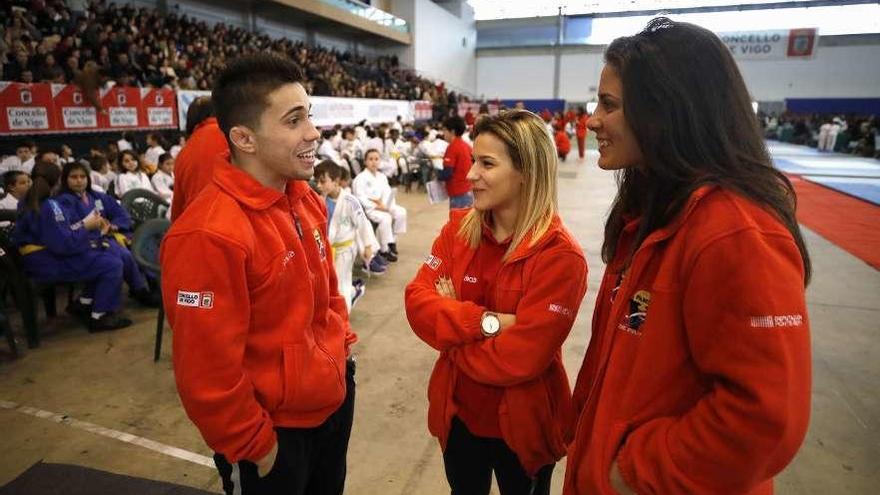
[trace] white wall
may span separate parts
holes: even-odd
[[[880,45],[819,46],[815,57],[809,60],[781,61],[739,60],[738,64],[753,98],[758,101],[780,101],[786,98],[843,98],[880,97],[880,64],[878,60]],[[540,99],[553,97],[553,54],[547,50],[529,50],[526,56],[522,50],[510,50],[508,55],[498,50],[489,50],[477,57],[477,94],[483,94],[487,97]],[[559,98],[575,101],[588,101],[594,96],[603,64],[602,53],[570,53],[568,48],[562,56]]]
[[[552,55],[525,55],[477,57],[477,95],[491,99],[496,97],[514,99],[541,99],[552,98],[553,92],[554,68],[554,60]]]
[[[392,0],[391,5],[391,13],[406,20],[409,24],[413,37],[413,43],[410,47],[389,49],[389,51],[397,54],[402,63],[433,79],[444,81],[453,89],[462,89],[471,93],[475,92],[477,68],[475,53],[476,39],[476,31],[472,10],[468,7],[462,9],[464,15],[459,17],[428,0]]]

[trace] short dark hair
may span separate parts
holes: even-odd
[[[8,192],[9,188],[14,185],[20,175],[28,176],[26,173],[19,170],[11,170],[13,171],[8,171],[3,174],[3,183],[4,189]]]
[[[446,118],[443,124],[443,126],[453,132],[457,136],[462,136],[467,128],[466,122],[462,117],[455,115]]]
[[[156,165],[160,165],[166,161],[174,158],[172,154],[167,152],[162,154],[161,154],[158,160],[158,164]]]
[[[186,119],[186,124],[185,133],[187,137],[191,136],[197,126],[207,119],[214,116],[214,109],[211,98],[210,96],[203,96],[195,99],[190,105],[187,110]]]
[[[382,155],[381,151],[375,148],[370,148],[366,150],[365,149],[363,156],[365,162],[370,153],[375,153],[379,155],[381,161],[381,158]]]
[[[109,163],[107,157],[102,155],[94,156],[88,158],[89,167],[94,171],[98,171],[99,170]]]
[[[315,180],[325,175],[327,175],[332,180],[342,179],[342,167],[331,160],[325,160],[316,165],[314,171]]]
[[[242,56],[232,60],[220,74],[217,79],[212,94],[213,105],[219,126],[228,140],[231,128],[237,125],[245,125],[252,128],[257,128],[260,117],[268,105],[267,96],[283,85],[301,82],[303,78],[302,73],[296,64],[284,56],[273,53],[261,53],[253,55]]]

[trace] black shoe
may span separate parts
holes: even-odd
[[[389,243],[388,248],[389,246],[389,250],[393,255],[397,256],[399,254],[397,248],[396,243]]]
[[[92,305],[88,305],[84,304],[77,299],[70,302],[67,306],[65,311],[70,315],[85,321],[89,320],[92,310]]]
[[[146,288],[143,288],[138,290],[130,292],[130,296],[141,304],[145,306],[152,307],[159,307],[160,303],[159,296],[155,293]]]
[[[107,313],[99,318],[89,318],[89,332],[93,333],[116,330],[130,326],[132,323],[131,319],[121,317],[117,314],[113,313]]]
[[[384,252],[380,251],[379,254],[381,256],[390,262],[396,262],[398,261],[398,257],[394,254],[389,251],[390,252]]]

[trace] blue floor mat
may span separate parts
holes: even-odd
[[[880,205],[880,179],[866,178],[846,178],[805,175],[802,178],[849,195],[872,203],[876,205]]]

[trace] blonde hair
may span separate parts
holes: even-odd
[[[481,134],[491,134],[503,142],[514,168],[522,174],[523,180],[518,213],[511,243],[504,257],[508,258],[526,237],[530,237],[529,245],[535,244],[547,231],[558,210],[557,201],[557,153],[543,120],[535,114],[527,110],[513,109],[480,119],[474,127],[474,140]],[[460,237],[466,239],[471,248],[479,247],[482,235],[482,223],[491,212],[472,209],[464,218],[458,231]]]

